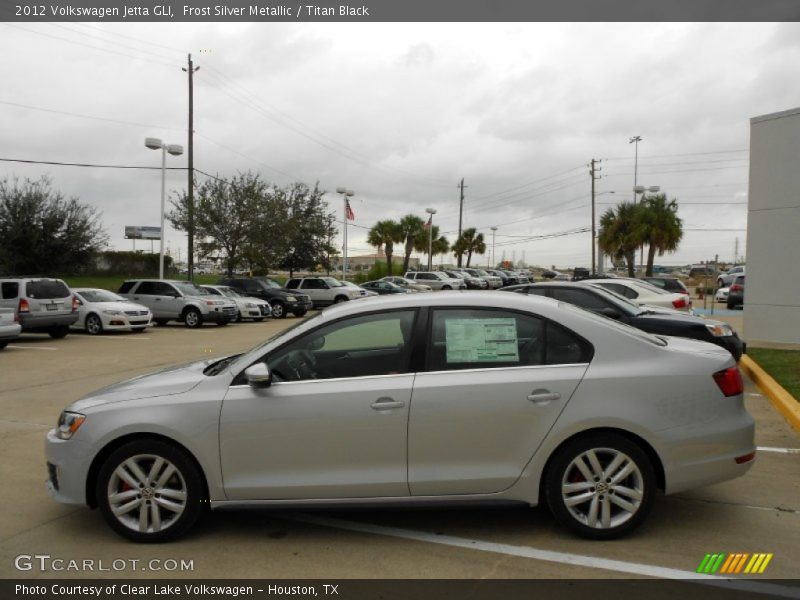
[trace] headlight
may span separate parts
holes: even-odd
[[[718,324],[707,324],[706,326],[709,331],[713,336],[718,337],[730,336],[733,335],[733,330],[729,325],[720,323]]]
[[[103,314],[111,316],[120,316],[124,313],[123,312],[118,310],[105,310],[104,309]]]
[[[296,302],[297,300],[295,296],[286,296],[286,301],[289,302]]]
[[[206,300],[206,304],[209,306],[217,306],[225,304],[225,302],[221,300]]]
[[[85,415],[73,412],[63,411],[59,418],[57,430],[57,434],[60,439],[69,440],[85,421]]]
[[[254,303],[251,303],[249,302],[245,304],[246,308],[255,308],[258,306]]]

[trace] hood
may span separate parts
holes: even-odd
[[[73,403],[68,409],[79,412],[99,405],[122,401],[180,394],[190,391],[204,380],[203,370],[211,363],[218,361],[220,357],[167,368],[153,373],[143,375],[114,384],[101,389]]]
[[[107,302],[98,302],[88,303],[84,306],[96,310],[101,310],[138,311],[150,310],[145,306],[131,302],[113,301]]]

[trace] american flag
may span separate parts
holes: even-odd
[[[349,200],[345,200],[345,211],[346,219],[352,221],[354,220],[355,216],[355,214],[350,205]]]
[[[427,231],[431,228],[432,224],[432,214],[429,218],[429,220],[424,224],[423,228]]]

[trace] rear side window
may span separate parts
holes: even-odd
[[[262,287],[258,282],[253,280],[248,280],[250,281],[245,281],[243,286],[246,292],[257,293],[262,291]]]
[[[69,290],[65,284],[58,280],[37,280],[26,283],[26,294],[28,298],[39,299],[62,298],[70,296]]]
[[[3,282],[0,288],[1,297],[4,299],[13,299],[17,298],[19,290],[19,286],[18,282]]]
[[[285,288],[290,289],[296,289],[298,288],[300,283],[300,279],[290,279],[286,284]]]
[[[118,292],[120,294],[126,294],[132,289],[136,282],[134,281],[126,281],[119,287]]]
[[[158,295],[156,282],[146,281],[140,284],[136,291],[137,294],[146,295]]]
[[[555,289],[553,293],[555,299],[564,302],[572,304],[588,310],[597,310],[609,307],[609,304],[594,294],[585,290],[565,287]]]

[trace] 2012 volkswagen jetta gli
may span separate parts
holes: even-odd
[[[185,533],[205,509],[237,505],[402,504],[462,501],[516,501],[533,506],[544,500],[558,522],[581,536],[606,539],[626,534],[645,518],[659,488],[670,494],[743,475],[754,459],[754,422],[743,406],[742,380],[731,354],[716,345],[682,338],[656,337],[549,298],[477,292],[447,292],[374,298],[371,302],[337,304],[246,353],[187,365],[132,379],[99,391],[67,407],[46,440],[49,492],[59,501],[98,507],[113,530],[137,542],[164,541]]]

